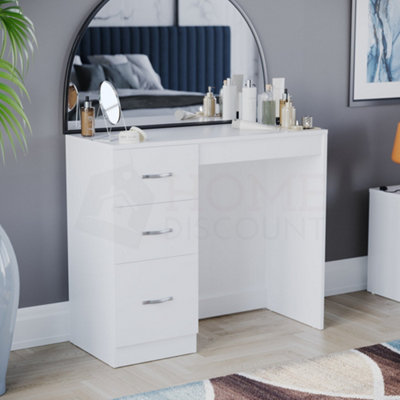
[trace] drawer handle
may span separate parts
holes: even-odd
[[[142,232],[143,237],[144,236],[161,235],[171,233],[173,232],[173,229],[171,228],[167,228],[165,229],[153,231],[146,231]]]
[[[142,175],[142,179],[156,179],[172,177],[173,175],[172,171],[167,173],[152,174],[148,174]]]
[[[150,305],[166,303],[167,302],[172,301],[174,300],[173,296],[169,296],[171,297],[167,297],[159,299],[151,300],[147,300],[142,302],[143,305]]]

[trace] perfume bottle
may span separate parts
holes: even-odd
[[[279,115],[280,125],[283,126],[282,117],[282,112],[285,105],[288,101],[288,89],[285,89],[283,95],[282,93],[282,98],[280,99],[279,108]]]
[[[82,136],[89,137],[93,136],[95,131],[95,110],[88,96],[85,97],[84,105],[81,109],[81,132]]]
[[[203,103],[203,115],[206,117],[215,117],[216,100],[214,95],[212,91],[212,87],[210,86],[209,85],[207,94],[204,96]]]
[[[276,120],[275,101],[273,97],[272,89],[272,85],[266,84],[266,91],[259,96],[258,113],[258,122],[263,124],[270,125],[276,125]]]
[[[285,128],[289,128],[295,125],[296,111],[295,107],[293,106],[291,97],[289,96],[287,101],[283,107],[282,110],[281,126]]]

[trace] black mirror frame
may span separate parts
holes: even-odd
[[[68,131],[67,95],[68,91],[69,79],[74,57],[79,44],[89,25],[95,16],[104,5],[111,0],[101,0],[89,14],[80,28],[71,48],[68,59],[65,71],[63,89],[62,113],[63,117],[63,125],[62,129],[64,134],[75,134],[79,131]],[[247,23],[254,38],[260,57],[264,86],[267,81],[267,67],[265,57],[261,43],[253,24],[241,6],[237,2],[237,0],[229,0],[238,11]],[[138,126],[145,129],[177,127],[186,126],[213,125],[230,123],[230,121],[213,121],[211,122],[189,122],[173,124],[165,124]],[[120,130],[121,128],[115,127],[111,130]]]

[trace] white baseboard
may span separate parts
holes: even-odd
[[[24,308],[20,308],[17,313],[16,325],[13,339],[12,350],[16,350],[26,348],[68,341],[70,337],[70,328],[69,324],[70,318],[69,302],[61,302],[50,304]]]
[[[70,318],[69,301],[51,304],[18,309],[12,350],[20,349],[62,342],[70,340],[70,328],[69,324]],[[326,264],[325,296],[329,296],[367,289],[367,256],[328,262]],[[209,317],[216,314],[227,314],[233,306],[238,307],[234,303],[238,301],[243,305],[243,311],[262,307],[264,294],[258,291],[256,292],[235,294],[218,298],[200,299],[200,318]]]
[[[325,296],[335,295],[353,292],[367,289],[367,256],[362,257],[352,258],[328,262],[326,263],[325,278]]]

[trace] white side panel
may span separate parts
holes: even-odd
[[[107,221],[101,217],[109,214],[113,209],[113,192],[112,188],[113,168],[113,151],[90,140],[80,140],[66,134],[67,186],[68,240],[69,286],[69,293],[71,312],[71,342],[103,360],[112,360],[112,350],[115,340],[113,326],[115,303],[112,266],[113,262],[113,249],[112,235],[103,237],[102,233],[107,231]]]
[[[267,308],[274,311],[316,328],[323,329],[324,323],[325,244],[326,172],[326,134],[320,137],[320,156],[276,160],[267,163],[266,168],[269,200],[266,204],[265,223],[267,283]]]
[[[368,291],[399,301],[400,301],[400,248],[399,244],[400,230],[400,195],[397,193],[384,192],[377,189],[370,189],[369,235],[368,264]],[[398,189],[400,187],[395,187],[388,190]]]

